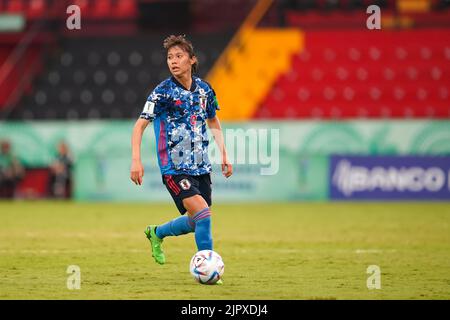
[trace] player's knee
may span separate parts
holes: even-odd
[[[191,216],[195,215],[195,214],[204,209],[208,207],[208,205],[204,199],[201,195],[195,195],[190,197],[183,199],[183,205]]]

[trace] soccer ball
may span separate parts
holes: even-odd
[[[224,263],[221,257],[217,252],[210,250],[201,250],[196,253],[192,258],[190,264],[190,271],[192,275],[196,281],[202,284],[215,284],[222,276],[224,272]]]

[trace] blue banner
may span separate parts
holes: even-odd
[[[331,156],[329,175],[329,191],[330,199],[336,200],[450,200],[450,157],[440,156]]]

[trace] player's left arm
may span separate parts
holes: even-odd
[[[223,132],[221,126],[220,121],[217,115],[213,117],[207,119],[207,124],[211,131],[215,141],[221,152],[222,158],[222,171],[223,175],[227,178],[231,176],[233,172],[233,168],[231,163],[229,162],[224,141]]]

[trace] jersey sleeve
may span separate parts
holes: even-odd
[[[166,95],[162,88],[158,86],[152,92],[148,97],[148,98],[140,115],[140,118],[143,119],[147,120],[152,121],[161,113],[165,105],[165,97]]]
[[[220,110],[215,91],[211,87],[211,89],[208,95],[207,111],[207,115],[209,119],[214,118],[216,115],[216,110]]]

